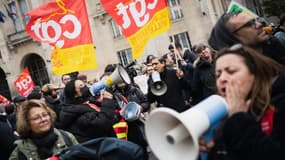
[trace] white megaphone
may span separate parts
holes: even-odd
[[[161,80],[159,72],[155,71],[151,73],[151,75],[153,82],[150,87],[151,92],[155,95],[158,96],[160,96],[166,93],[167,89],[167,87],[166,83]]]
[[[130,102],[126,105],[124,117],[127,121],[132,122],[130,121],[134,121],[138,119],[139,119],[141,111],[141,106],[139,105],[135,102]]]
[[[145,129],[146,133],[147,140],[151,149],[157,157],[161,160],[170,160],[179,158],[181,160],[196,160],[198,156],[199,152],[199,146],[198,141],[199,137],[205,133],[208,129],[218,123],[223,118],[228,114],[226,101],[221,97],[217,95],[212,95],[198,104],[187,110],[179,114],[179,113],[171,109],[167,108],[159,108],[154,110],[149,116],[146,121]]]
[[[90,87],[90,91],[95,94],[99,92],[101,90],[114,84],[118,84],[124,82],[128,84],[130,84],[131,81],[129,76],[125,69],[120,65],[117,65],[115,70],[114,70],[112,74],[105,79],[100,81],[97,83],[96,83]]]

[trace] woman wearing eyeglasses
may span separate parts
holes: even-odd
[[[45,104],[39,100],[29,100],[22,108],[19,112],[17,121],[16,125],[17,131],[21,138],[15,142],[16,147],[10,157],[11,160],[34,159],[32,160],[46,159],[55,155],[67,148],[71,145],[79,143],[72,134],[62,130],[61,131],[53,127],[56,118],[56,114]],[[67,138],[68,138],[71,144],[67,144]],[[67,135],[68,137],[63,137]]]
[[[224,122],[217,128],[213,141],[207,142],[200,140],[200,151],[210,151],[208,155],[208,159],[213,160],[219,160],[223,159],[230,160],[268,160],[273,159],[275,160],[284,158],[285,132],[285,81],[284,68],[276,62],[258,53],[251,49],[243,47],[239,44],[232,47],[221,51],[216,55],[215,62],[216,85],[218,93],[225,98],[228,104],[228,116]]]

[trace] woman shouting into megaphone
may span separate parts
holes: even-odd
[[[207,142],[201,136],[200,143],[200,152],[208,151],[209,153],[207,158],[211,160],[225,159],[229,160],[236,159],[265,160],[272,159],[282,159],[284,151],[285,139],[285,127],[284,123],[285,115],[285,84],[284,86],[285,79],[284,68],[276,62],[249,48],[238,44],[223,50],[218,53],[215,59],[215,69],[217,90],[220,95],[225,98],[228,105],[228,115],[226,119],[216,130],[213,139]]]

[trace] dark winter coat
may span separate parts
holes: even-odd
[[[33,141],[32,139],[28,138],[25,138],[15,141],[16,146],[17,146],[12,153],[9,159],[10,160],[24,160],[22,159],[29,160],[40,160],[37,148],[37,146]],[[69,146],[73,145],[78,144],[77,140],[75,138],[72,134],[69,133],[64,131],[60,131],[54,128],[53,131],[57,137],[56,141],[51,149],[52,153],[52,155],[55,155],[68,148]],[[65,138],[67,139],[68,138],[70,144],[67,144],[65,140]],[[65,132],[65,135],[68,136],[68,137],[63,137],[62,132]]]
[[[147,158],[147,146],[148,146],[144,132],[144,123],[140,120],[139,119],[131,122],[129,122],[127,120],[128,128],[128,136],[127,134],[128,140],[141,146],[144,150],[144,156],[146,160]],[[135,102],[140,105],[142,106],[143,110],[142,112],[145,112],[149,110],[150,106],[146,96],[143,93],[140,89],[131,85],[127,85],[124,89],[119,89],[117,88],[115,92],[115,95],[123,95],[128,101],[129,102]]]
[[[195,68],[194,69],[192,85],[192,104],[194,105],[211,95],[216,93],[216,89],[214,68],[213,64],[211,64],[202,58],[201,57]]]
[[[110,136],[115,136],[112,126],[114,121],[114,100],[107,99],[103,99],[100,109],[102,110],[99,112],[92,108],[87,104],[69,105],[63,105],[62,108],[60,115],[60,122],[63,128],[64,129],[72,133],[77,139],[80,143],[91,139],[96,138]]]
[[[0,115],[0,147],[1,159],[5,160],[9,160],[8,159],[14,148],[14,146],[13,144],[16,139],[16,137],[13,133],[13,129],[8,124],[6,115]]]
[[[178,112],[182,112],[186,110],[187,109],[185,106],[183,94],[183,89],[186,85],[187,87],[187,83],[183,78],[179,79],[178,78],[176,75],[176,70],[170,69],[165,68],[164,72],[160,73],[160,76],[161,80],[165,82],[167,86],[167,92],[163,95],[159,96],[153,95],[151,91],[150,92],[150,87],[149,88],[148,94],[148,98],[149,102],[152,102],[157,101],[158,103],[158,107],[166,107],[171,108],[177,111]],[[148,83],[149,87],[152,84],[152,80],[151,77],[148,81]]]

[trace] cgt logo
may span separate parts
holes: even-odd
[[[81,23],[78,18],[74,15],[74,11],[67,8],[62,0],[55,0],[56,4],[58,7],[55,11],[46,17],[42,17],[35,20],[33,25],[31,25],[30,29],[33,34],[37,38],[41,41],[50,43],[51,44],[55,45],[59,48],[63,48],[63,45],[64,47],[66,41],[69,40],[75,39],[79,37],[82,31],[82,27]]]
[[[71,39],[76,39],[80,34],[82,30],[82,26],[80,22],[77,17],[71,14],[67,14],[60,19],[58,23],[54,20],[50,20],[46,22],[36,23],[33,25],[32,25],[31,29],[35,34],[41,41],[45,41],[54,44],[54,42],[57,46],[57,47],[61,48],[64,46],[65,42],[64,38]],[[69,22],[71,22],[73,30],[69,31],[67,28],[63,28],[62,26]],[[61,38],[62,36],[62,40]]]
[[[30,89],[31,83],[33,83],[33,82],[30,76],[26,76],[25,78],[20,81],[15,83],[15,85],[19,91],[27,90],[29,87]]]
[[[158,0],[154,0],[152,3],[148,3],[148,5],[145,0],[134,0],[136,1],[131,1],[129,4],[125,5],[121,2],[120,3],[116,5],[116,7],[115,11],[116,11],[118,16],[122,16],[123,22],[122,27],[125,29],[129,28],[131,24],[131,19],[132,17],[134,21],[136,26],[138,27],[142,27],[143,26],[149,21],[150,17],[150,13],[147,12],[147,10],[153,10],[157,6]],[[130,13],[130,17],[129,15],[128,13]],[[139,6],[141,7],[136,7]]]

